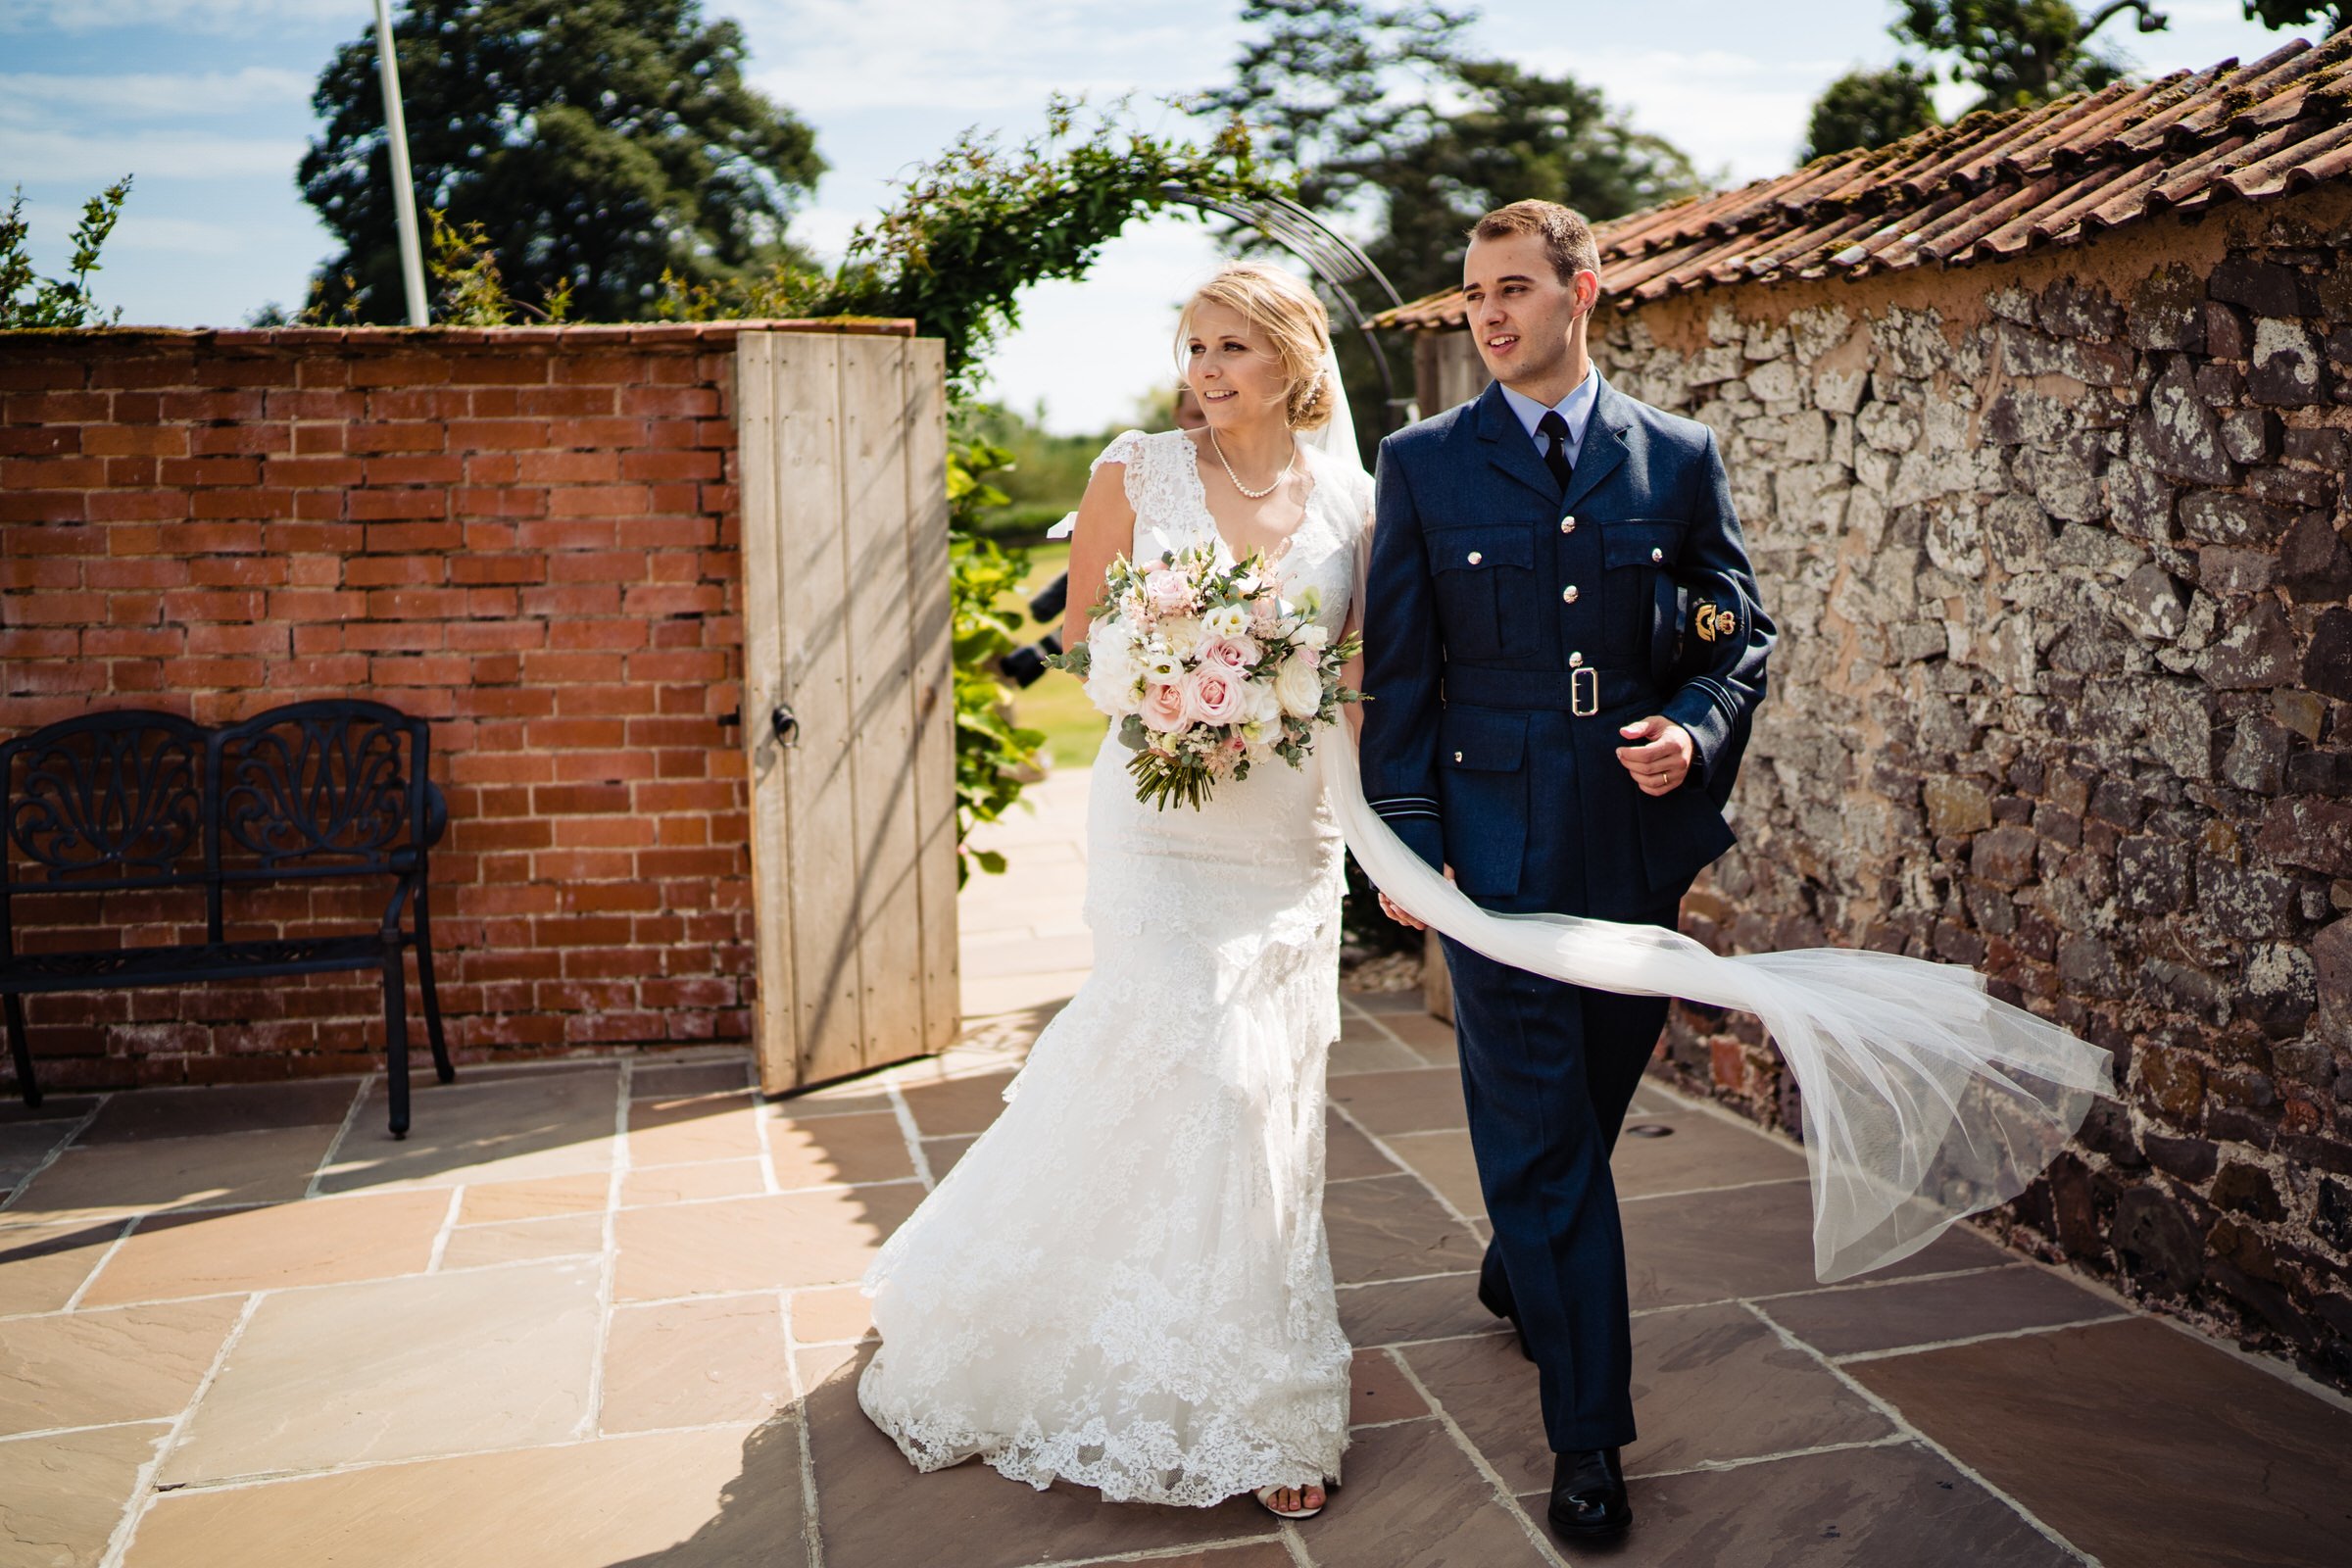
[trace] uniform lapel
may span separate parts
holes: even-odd
[[[1626,456],[1625,432],[1634,421],[1626,399],[1617,394],[1603,377],[1596,388],[1594,402],[1566,495],[1562,499],[1562,511],[1570,511],[1624,463]]]
[[[1491,382],[1476,406],[1478,435],[1490,464],[1538,493],[1548,506],[1559,496],[1557,484],[1526,429],[1507,403],[1499,383]]]

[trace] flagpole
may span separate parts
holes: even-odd
[[[429,324],[419,234],[402,103],[387,0],[374,0],[380,74],[409,323],[420,327]]]

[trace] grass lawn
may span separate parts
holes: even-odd
[[[1106,720],[1086,698],[1076,677],[1054,668],[1015,697],[1014,706],[1018,723],[1047,732],[1046,753],[1055,768],[1083,768],[1091,764],[1106,733]],[[1033,641],[1050,629],[1027,618],[1025,602],[1066,568],[1069,548],[1065,542],[1055,541],[1033,548],[1031,569],[1023,583],[1020,601],[1006,605],[1023,612],[1023,627],[1016,635],[1022,643]]]

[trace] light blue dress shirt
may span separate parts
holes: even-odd
[[[1572,468],[1578,460],[1585,431],[1596,400],[1598,380],[1596,368],[1589,367],[1587,376],[1558,404],[1547,407],[1506,385],[1500,386],[1503,396],[1536,444],[1540,454],[1548,448],[1548,439],[1538,432],[1538,425],[1545,414],[1557,410],[1568,427],[1563,446]]]

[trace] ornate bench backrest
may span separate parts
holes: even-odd
[[[130,710],[102,712],[61,721],[0,746],[0,787],[6,790],[5,857],[0,858],[0,891],[152,889],[203,882],[206,876],[204,789],[209,732],[182,716],[159,710]]]
[[[226,880],[278,879],[299,876],[343,877],[405,873],[416,866],[416,851],[432,841],[426,820],[427,724],[383,705],[358,700],[326,700],[282,706],[217,732],[213,745],[219,823],[215,867]]]

